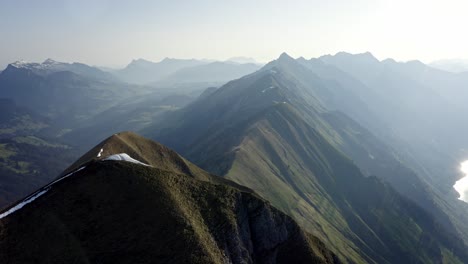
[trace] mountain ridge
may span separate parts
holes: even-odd
[[[386,263],[403,262],[435,262],[444,258],[447,250],[456,244],[456,254],[464,260],[463,244],[455,234],[444,240],[446,230],[435,228],[438,224],[427,212],[399,194],[393,188],[374,177],[366,178],[351,160],[339,148],[343,138],[322,115],[329,112],[325,106],[331,96],[329,92],[343,88],[320,78],[285,53],[276,60],[269,63],[256,73],[228,83],[206,97],[169,116],[166,125],[159,128],[159,133],[149,128],[146,133],[153,131],[153,137],[182,153],[196,164],[209,171],[226,177],[253,189],[280,209],[292,216],[304,227],[321,238],[345,261]],[[448,246],[440,246],[441,255],[427,244],[421,249],[416,246],[422,234],[439,236]],[[380,228],[387,225],[397,230],[405,230],[399,239],[391,237],[397,234]],[[347,188],[353,182],[359,182],[363,190]],[[408,224],[398,215],[404,215],[416,224]],[[378,197],[379,192],[389,194],[387,198]],[[419,218],[419,214],[424,214],[428,219]],[[369,204],[362,202],[371,196]],[[430,230],[438,230],[431,235]],[[171,130],[171,123],[175,125]]]
[[[40,263],[73,261],[77,263],[99,262],[104,263],[152,263],[156,260],[160,263],[245,263],[291,263],[341,263],[317,238],[302,231],[292,219],[269,205],[251,192],[245,192],[224,183],[210,183],[179,171],[163,170],[155,166],[144,166],[130,162],[105,160],[105,155],[114,153],[99,151],[104,160],[91,160],[68,176],[47,187],[47,191],[36,195],[35,200],[12,214],[0,219],[0,244],[3,249],[0,253],[0,261],[33,262]],[[140,146],[136,134],[120,133],[118,137],[125,138],[135,146]],[[49,243],[37,243],[43,236],[46,231]],[[168,149],[160,150],[169,157],[173,154]],[[117,140],[115,136],[106,142]],[[166,168],[177,168],[177,164]],[[175,160],[169,159],[169,164]],[[35,221],[32,226],[31,219]]]

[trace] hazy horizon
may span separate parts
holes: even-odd
[[[468,4],[458,0],[444,1],[378,1],[362,0],[350,2],[346,1],[297,1],[292,4],[278,1],[260,1],[253,5],[248,1],[237,1],[233,3],[221,3],[211,0],[193,2],[171,1],[141,1],[137,2],[100,0],[96,1],[56,1],[52,0],[36,1],[17,1],[7,0],[2,2],[0,13],[0,31],[2,35],[2,52],[0,56],[0,68],[16,60],[41,61],[50,58],[61,61],[77,61],[92,65],[122,67],[134,59],[142,58],[152,61],[159,61],[165,57],[209,59],[222,60],[237,56],[251,57],[261,62],[271,61],[284,51],[294,57],[304,56],[308,58],[345,51],[352,53],[370,52],[380,59],[393,58],[399,61],[420,60],[426,63],[436,60],[454,58],[468,58],[468,38],[462,36],[468,18],[463,14]]]

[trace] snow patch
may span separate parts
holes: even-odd
[[[19,68],[33,70],[53,70],[58,68],[56,67],[60,68],[61,65],[65,65],[65,63],[57,62],[51,59],[48,59],[42,63],[31,62],[23,61],[25,60],[20,60],[10,64],[12,66],[16,68]]]
[[[459,194],[459,198],[458,199],[468,203],[468,161],[465,161],[461,163],[460,171],[461,170],[465,175],[466,176],[460,179],[461,180],[456,181],[453,187]]]
[[[1,219],[15,212],[23,207],[27,204],[31,203],[32,202],[36,199],[44,194],[51,189],[52,185],[74,174],[79,171],[84,169],[87,166],[84,166],[56,180],[42,188],[38,191],[26,198],[24,200],[0,215],[0,219]]]
[[[82,166],[84,167],[81,167],[78,169],[54,181],[45,187],[49,187],[58,182],[74,174],[79,171],[84,170],[82,169],[86,168],[86,166]]]
[[[287,102],[285,101],[280,102],[278,101],[273,101],[274,104],[287,104]]]
[[[103,148],[101,148],[97,156],[98,158],[101,157],[103,150]]]
[[[263,90],[262,89],[262,93],[264,93],[268,90],[276,88],[274,86],[270,86],[270,87]]]
[[[18,60],[20,61],[17,61],[13,63],[11,63],[11,66],[13,66],[17,68],[33,68],[39,66],[39,64],[37,63],[32,63],[22,60]]]
[[[15,212],[23,207],[27,204],[31,203],[32,202],[39,197],[46,193],[49,189],[45,189],[35,193],[13,207],[11,208],[7,211],[1,214],[0,215],[0,219],[1,219]]]
[[[13,213],[22,208],[27,204],[32,202],[44,194],[51,189],[54,184],[61,181],[86,168],[86,165],[79,168],[58,179],[54,181],[42,188],[38,191],[26,198],[21,202],[19,203],[0,215],[0,219],[1,219]],[[119,154],[111,155],[103,160],[120,160],[142,165],[147,166],[151,166],[139,161],[132,158],[126,153],[121,153]],[[101,149],[97,156],[98,157],[102,156],[103,149]]]
[[[119,161],[120,160],[142,165],[147,166],[151,166],[147,164],[140,161],[134,159],[129,156],[129,155],[125,153],[121,153],[119,154],[115,154],[107,157],[103,160],[115,160]]]

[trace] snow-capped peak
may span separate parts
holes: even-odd
[[[16,68],[30,68],[41,65],[37,63],[33,63],[22,60],[19,60],[15,62],[10,64],[12,66]]]
[[[41,64],[45,65],[49,65],[58,64],[61,62],[58,62],[50,58],[47,59]]]
[[[13,67],[20,69],[26,69],[34,71],[39,73],[43,73],[45,71],[56,71],[61,69],[64,65],[64,63],[58,62],[49,58],[42,63],[29,62],[22,60],[20,60],[10,64]]]

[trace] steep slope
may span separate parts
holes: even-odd
[[[164,146],[130,133],[120,133],[106,140],[82,157],[80,161],[88,161],[66,177],[43,188],[24,201],[24,207],[12,213],[4,212],[0,219],[0,261],[7,263],[62,263],[66,262],[83,263],[263,263],[339,263],[336,257],[316,238],[302,231],[292,219],[274,208],[247,189],[241,190],[233,184],[213,183],[199,179],[198,172],[204,173]],[[129,162],[108,160],[107,155],[123,149],[148,162],[153,166],[146,166]],[[183,164],[193,167],[184,174]],[[41,243],[46,235],[48,243]]]
[[[302,58],[297,60],[319,77],[333,81],[348,91],[344,92],[339,91],[334,93],[336,104],[332,101],[326,102],[328,109],[341,111],[347,115],[336,112],[326,113],[323,117],[339,135],[340,140],[334,145],[355,161],[365,175],[374,175],[388,182],[398,191],[405,196],[411,199],[430,212],[449,230],[461,234],[466,237],[466,226],[461,218],[456,214],[460,209],[452,195],[446,196],[445,186],[431,184],[427,176],[427,170],[435,171],[426,164],[422,166],[415,155],[409,151],[412,140],[402,140],[398,130],[407,125],[394,125],[394,117],[390,123],[382,113],[382,109],[387,109],[389,116],[396,115],[398,111],[392,110],[400,107],[396,105],[388,106],[387,101],[397,105],[400,100],[396,97],[389,94],[381,99],[382,87],[368,87],[363,83],[365,79],[360,81],[332,64],[328,64],[319,59],[306,60]],[[352,57],[356,66],[352,68],[352,62],[344,63],[354,75],[359,76],[357,68],[367,65],[369,72],[379,71],[380,62],[375,59],[370,53],[354,55],[339,53],[336,57]],[[413,123],[417,123],[421,119],[415,118]],[[372,73],[366,77],[379,75]],[[419,72],[413,69],[406,72]],[[351,117],[358,122],[349,119],[346,115]],[[437,171],[444,171],[441,167]],[[395,76],[394,79],[402,79]]]
[[[438,217],[448,229],[453,230],[452,225],[436,203],[441,202],[427,185],[412,171],[405,164],[402,156],[367,130],[340,112],[346,113],[376,132],[391,134],[391,129],[370,111],[360,94],[369,89],[365,85],[338,69],[317,60],[307,61],[303,59],[294,60],[283,54],[277,61],[269,63],[259,72],[223,87],[224,91],[213,95],[209,100],[201,100],[188,107],[186,111],[182,111],[183,117],[171,116],[168,121],[158,125],[159,135],[164,135],[164,131],[159,128],[172,123],[176,127],[183,126],[182,131],[189,129],[192,134],[171,141],[170,132],[166,143],[182,151],[184,145],[190,147],[185,155],[197,162],[203,162],[199,153],[210,147],[210,140],[220,127],[228,125],[227,138],[236,131],[242,131],[245,116],[254,116],[257,111],[277,102],[285,102],[294,105],[309,124],[323,133],[334,146],[353,159],[366,175],[374,175],[388,182],[398,191]],[[215,159],[221,157],[226,153],[234,153],[227,147],[212,152]],[[221,165],[221,161],[215,165],[214,172],[223,175],[227,172]],[[230,113],[240,113],[238,117]],[[210,163],[211,156],[206,163]],[[198,133],[199,129],[205,132]],[[213,129],[203,130],[208,127]],[[147,134],[151,134],[150,128]]]
[[[394,134],[390,135],[380,130],[382,137],[396,147],[408,152],[421,164],[429,170],[421,176],[427,174],[429,180],[437,186],[443,187],[445,193],[452,189],[453,184],[460,175],[453,169],[461,159],[468,155],[462,150],[467,147],[465,143],[465,136],[468,131],[468,125],[459,122],[465,117],[467,112],[465,103],[461,98],[465,98],[466,92],[464,88],[468,82],[468,78],[462,78],[463,74],[459,75],[441,71],[431,68],[418,61],[412,61],[405,63],[398,63],[390,59],[381,62],[374,58],[370,53],[354,55],[345,53],[339,53],[333,56],[325,56],[318,58],[325,63],[336,67],[363,83],[368,89],[357,89],[353,86],[348,86],[368,104],[370,109]],[[375,128],[368,127],[373,132],[377,134]],[[392,136],[396,136],[396,140]]]
[[[374,177],[366,178],[354,164],[339,149],[346,139],[327,116],[330,112],[325,107],[335,95],[339,95],[343,88],[331,82],[321,79],[284,53],[278,60],[268,64],[260,71],[229,83],[184,109],[169,116],[167,120],[157,128],[148,129],[146,133],[169,145],[206,170],[226,177],[253,189],[276,206],[294,217],[301,225],[321,238],[345,261],[351,262],[402,263],[442,263],[454,255],[461,262],[466,261],[463,242],[438,224],[431,215],[409,200],[404,198],[390,186],[382,183]],[[428,245],[422,241],[431,241]]]
[[[362,121],[367,117],[359,117],[351,112],[346,112],[399,153],[399,159],[419,175],[432,190],[434,204],[448,216],[459,234],[468,242],[468,205],[457,201],[458,195],[453,189],[454,182],[463,176],[458,170],[460,162],[467,159],[468,155],[465,136],[468,132],[468,126],[463,121],[468,111],[464,99],[467,94],[465,89],[468,79],[466,74],[458,74],[446,72],[432,68],[418,61],[411,61],[404,63],[388,59],[380,62],[369,53],[352,55],[345,53],[339,53],[333,56],[325,56],[307,61],[306,65],[316,71],[316,65],[321,63],[330,68],[355,80],[354,82],[346,81],[342,78],[335,78],[336,81],[348,87],[366,103],[373,115],[368,118],[377,117],[381,124],[374,123],[373,127]],[[328,74],[328,78],[334,78],[339,74]],[[404,188],[404,183],[398,186]]]
[[[318,133],[304,122],[286,105],[278,105],[275,110],[270,110],[264,117],[249,128],[244,139],[239,145],[231,169],[226,173],[226,177],[257,191],[264,197],[285,210],[303,225],[315,230],[321,230],[331,244],[338,245],[349,239],[358,249],[354,249],[362,255],[367,255],[366,261],[397,263],[419,262],[424,263],[443,261],[444,257],[441,252],[452,248],[451,244],[455,242],[459,248],[458,254],[463,254],[463,243],[450,235],[446,237],[446,230],[438,225],[429,214],[408,200],[403,198],[392,188],[383,184],[374,177],[365,178],[353,164],[338,152]],[[429,245],[420,244],[425,237],[432,241],[449,243],[438,250]],[[245,177],[245,175],[254,175],[257,177]],[[350,252],[341,251],[342,255]]]

